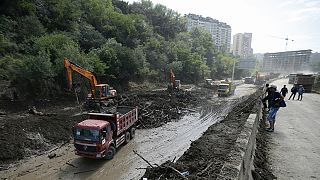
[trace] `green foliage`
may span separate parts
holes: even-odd
[[[79,43],[80,47],[86,51],[88,51],[92,48],[97,48],[99,47],[106,42],[106,40],[102,34],[98,31],[91,25],[86,23],[81,23],[79,29],[76,33],[76,37]]]
[[[175,38],[177,34],[186,30],[186,21],[176,12],[162,5],[158,4],[154,6],[152,2],[148,0],[142,0],[141,3],[134,2],[131,7],[131,13],[141,14],[145,16],[150,24],[154,27],[154,31],[167,39],[167,40],[171,38]]]
[[[16,44],[11,42],[2,34],[0,34],[0,57],[10,54],[12,54],[18,50],[18,48]]]
[[[30,55],[26,56],[23,57],[24,61],[23,66],[22,76],[27,79],[36,80],[48,79],[54,77],[54,73],[50,59],[50,55],[46,52],[44,51],[40,51],[38,55],[34,56]]]
[[[16,59],[11,56],[6,55],[6,56],[0,58],[0,79],[3,80],[13,80],[17,77],[18,73],[20,73],[22,69],[22,62],[20,59]]]
[[[16,37],[16,41],[21,42],[25,40],[31,39],[34,37],[38,37],[44,34],[46,30],[45,29],[39,20],[36,16],[22,16],[24,17],[20,17],[17,21],[17,26],[16,31],[17,35]]]
[[[147,80],[168,82],[169,68],[173,68],[176,78],[184,82],[197,83],[207,77],[215,79],[220,79],[231,76],[232,66],[234,58],[228,55],[216,52],[213,40],[209,32],[200,28],[195,28],[190,32],[186,32],[186,20],[176,12],[160,4],[154,5],[150,0],[143,0],[132,4],[119,0],[42,0],[38,1],[32,0],[3,0],[0,5],[0,78],[18,83],[23,92],[30,91],[31,96],[50,96],[66,85],[63,61],[65,57],[94,73],[100,82],[107,83],[117,87],[124,86],[130,81],[140,81]]]
[[[66,35],[62,33],[51,33],[53,34],[48,34],[41,37],[35,40],[34,45],[34,54],[37,54],[41,52],[46,52],[54,70],[55,74],[57,75],[62,71],[64,67],[62,62],[65,56],[71,59],[75,59],[75,61],[79,61],[77,59],[80,55],[79,49],[77,44],[69,37]]]

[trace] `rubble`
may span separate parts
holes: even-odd
[[[118,99],[119,105],[124,106],[138,106],[139,110],[139,119],[138,128],[151,128],[158,127],[171,121],[177,120],[183,115],[188,112],[194,112],[195,110],[191,108],[197,106],[201,100],[197,92],[183,91],[176,92],[171,94],[166,91],[161,91],[153,92],[149,92],[120,96]]]
[[[158,167],[148,168],[144,176],[143,177],[150,179],[182,179],[182,176],[173,171],[170,167],[176,168],[179,172],[188,172],[189,174],[188,179],[216,179],[226,158],[243,127],[246,120],[255,106],[258,95],[257,93],[252,95],[246,100],[237,105],[221,122],[213,125],[197,140],[191,143],[190,148],[175,162],[168,161]]]

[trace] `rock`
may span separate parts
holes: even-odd
[[[57,155],[54,153],[50,154],[48,156],[49,159],[55,158]]]

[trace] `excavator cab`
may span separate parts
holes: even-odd
[[[99,84],[95,86],[95,97],[96,97],[100,99],[106,99],[114,97],[117,95],[116,92],[117,91],[113,89],[107,84]]]

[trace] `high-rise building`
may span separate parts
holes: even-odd
[[[232,54],[236,56],[240,56],[242,58],[247,58],[252,56],[253,54],[253,49],[251,48],[252,34],[253,33],[238,33],[233,36],[233,41]]]
[[[311,54],[312,50],[300,50],[298,51],[289,51],[273,53],[266,53],[264,54],[263,63],[263,71],[265,72],[269,72],[290,73],[294,73],[309,69],[310,59]]]
[[[186,19],[187,17],[187,27],[188,31],[190,31],[195,27],[202,27],[208,30],[212,36],[213,39],[216,47],[217,47],[217,49],[221,51],[228,52],[230,51],[231,35],[231,26],[225,23],[209,17],[203,17],[199,15],[191,14],[185,15]]]

